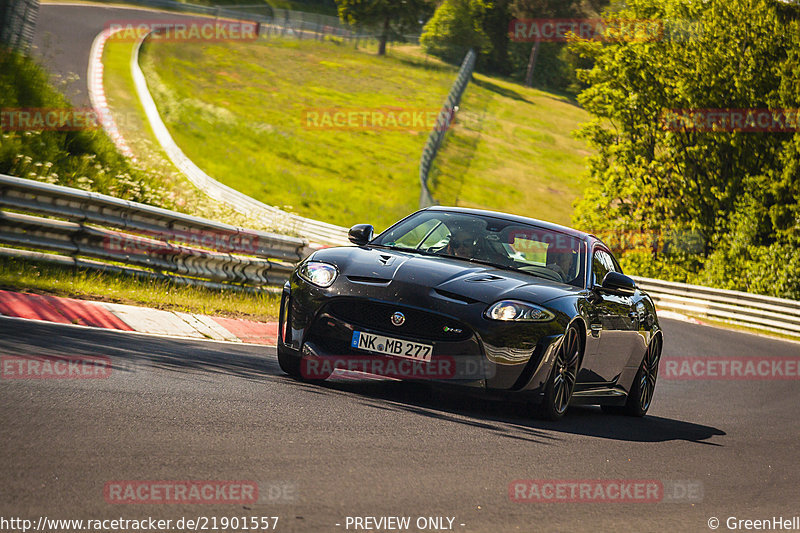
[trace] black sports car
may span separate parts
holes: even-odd
[[[604,410],[642,417],[651,405],[663,340],[652,299],[625,276],[608,248],[597,237],[567,228],[523,217],[472,209],[433,207],[411,214],[374,238],[372,225],[356,225],[348,233],[353,246],[317,250],[300,264],[284,287],[281,305],[278,350],[279,365],[289,376],[310,381],[324,380],[336,370],[376,374],[402,379],[431,379],[497,391],[510,391],[527,396],[546,418],[559,419],[570,404],[600,404]]]

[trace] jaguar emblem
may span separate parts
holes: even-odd
[[[398,312],[393,313],[391,317],[391,321],[393,325],[398,327],[403,325],[405,321],[405,315],[402,313],[398,311]]]

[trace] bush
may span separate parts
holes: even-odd
[[[166,191],[161,188],[159,182],[133,166],[118,150],[102,129],[84,129],[76,131],[35,130],[17,131],[9,126],[7,131],[0,131],[0,173],[61,185],[99,192],[134,201],[171,208]],[[6,50],[0,52],[0,109],[47,109],[66,110],[72,108],[67,99],[50,84],[47,72],[31,58],[17,52]]]
[[[483,52],[484,56],[489,52],[489,39],[481,25],[486,6],[482,0],[446,0],[437,8],[433,16],[424,27],[420,42],[425,51],[430,54],[452,63],[459,63],[470,48],[474,48],[478,52]]]

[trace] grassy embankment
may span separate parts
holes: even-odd
[[[306,111],[334,108],[361,109],[393,108],[438,110],[455,78],[456,68],[420,54],[414,46],[392,48],[388,57],[376,57],[372,50],[354,50],[351,45],[328,42],[271,39],[252,42],[191,43],[153,42],[146,45],[141,62],[157,104],[175,140],[192,160],[216,179],[264,202],[294,210],[302,215],[346,226],[368,221],[380,229],[417,208],[419,195],[418,162],[429,131],[349,130],[307,128]],[[432,179],[433,196],[441,203],[508,211],[569,224],[573,200],[580,194],[586,148],[570,134],[588,115],[564,98],[477,74],[464,96],[459,117],[439,158]]]

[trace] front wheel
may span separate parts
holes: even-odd
[[[552,371],[546,386],[543,400],[539,410],[542,417],[554,421],[563,417],[566,411],[574,390],[582,349],[581,337],[578,328],[570,325],[565,333],[560,346],[557,352]]]
[[[278,347],[277,352],[279,365],[282,370],[291,377],[298,380],[302,379],[300,367],[301,359]]]
[[[287,374],[294,379],[308,383],[318,384],[323,382],[333,373],[329,365],[321,364],[319,359],[312,359],[307,356],[299,356],[293,355],[290,351],[277,347],[279,367]]]

